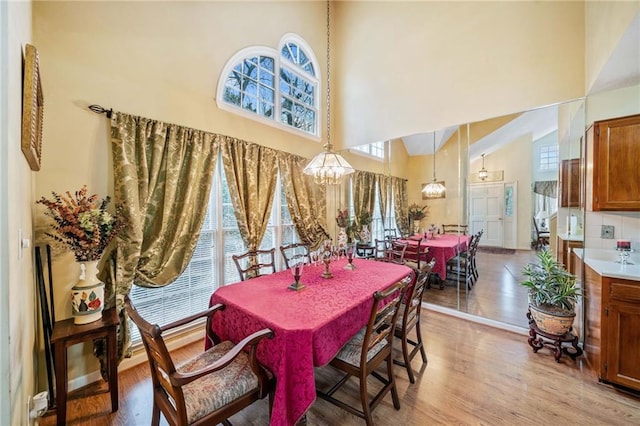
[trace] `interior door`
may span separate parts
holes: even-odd
[[[481,230],[485,231],[480,241],[479,245],[484,246],[490,246],[503,247],[503,218],[504,188],[504,184],[479,184],[477,185],[470,185],[469,192],[469,217],[470,233],[474,234]]]

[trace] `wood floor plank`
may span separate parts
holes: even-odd
[[[574,361],[565,356],[557,364],[550,351],[543,349],[534,354],[527,343],[527,337],[423,309],[423,335],[429,359],[428,365],[421,365],[420,357],[415,358],[413,364],[418,373],[416,383],[411,386],[404,369],[396,367],[397,384],[402,406],[400,411],[394,410],[389,396],[373,412],[375,424],[382,425],[523,425],[551,424],[574,425],[640,425],[640,398],[599,383],[582,358]],[[145,364],[120,373],[120,410],[116,413],[109,413],[108,393],[69,401],[67,416],[69,425],[149,425],[151,418],[152,394],[148,368]],[[362,420],[318,398],[307,415],[308,425],[363,425]],[[234,425],[268,425],[268,407],[265,399],[230,418]],[[316,369],[317,383],[322,387],[339,376],[330,366]],[[179,359],[185,359],[203,350],[198,342],[174,352]],[[347,386],[348,392],[339,394],[354,404],[359,404],[357,384],[355,380]],[[54,425],[55,414],[41,419],[40,425]],[[371,387],[375,389],[375,381],[371,381]]]

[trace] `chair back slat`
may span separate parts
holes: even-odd
[[[466,235],[467,233],[468,225],[458,224],[444,224],[443,223],[442,228],[444,234],[462,234]]]
[[[238,255],[233,255],[232,258],[233,259],[239,274],[241,281],[243,281],[263,275],[263,269],[270,270],[269,274],[276,272],[275,261],[275,248],[267,250],[257,250],[251,251]]]
[[[393,342],[395,323],[397,319],[398,309],[403,299],[408,282],[407,279],[394,284],[379,292],[375,292],[373,296],[374,301],[369,321],[366,330],[364,338],[363,347],[367,349],[362,351],[361,360],[361,365],[366,364],[367,353],[370,349],[383,340],[387,340],[388,350],[391,350]]]
[[[284,245],[280,246],[280,251],[282,255],[283,259],[285,263],[285,269],[289,269],[292,262],[303,258],[305,262],[309,264],[311,263],[310,248],[309,244],[301,243],[291,243],[293,244]]]

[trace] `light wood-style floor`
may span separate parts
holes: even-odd
[[[477,251],[477,261],[479,277],[477,282],[470,291],[466,291],[463,283],[458,287],[454,281],[446,280],[444,289],[434,286],[426,292],[424,298],[426,302],[468,313],[474,315],[521,327],[528,328],[528,322],[526,314],[528,308],[527,291],[520,283],[523,278],[521,273],[522,267],[528,263],[536,261],[536,250],[516,250],[515,254],[499,254]]]
[[[400,411],[394,411],[389,394],[373,412],[376,425],[527,425],[548,424],[571,425],[640,425],[640,399],[599,383],[583,358],[573,362],[565,356],[556,364],[550,351],[543,349],[535,355],[523,336],[423,309],[423,333],[429,359],[428,365],[422,365],[418,355],[412,365],[420,370],[415,385],[410,385],[404,370],[396,366],[397,383],[402,406]],[[72,400],[68,404],[67,425],[149,425],[151,417],[152,397],[148,368],[145,364],[120,373],[120,410],[111,415],[108,394]],[[307,414],[308,425],[363,425],[363,421],[318,398]],[[268,425],[268,406],[265,398],[230,419],[234,425]],[[202,344],[196,343],[177,351],[176,356],[183,359],[202,350]],[[337,375],[329,367],[317,370],[317,382],[321,385]],[[357,404],[358,391],[354,380],[347,398]],[[55,425],[55,414],[41,419],[41,425]]]

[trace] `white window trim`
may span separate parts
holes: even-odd
[[[320,143],[324,130],[321,125],[320,96],[321,87],[320,86],[321,76],[319,64],[315,55],[309,44],[299,36],[293,33],[287,33],[281,38],[277,50],[267,46],[251,46],[240,50],[230,57],[224,66],[218,78],[215,101],[218,108],[232,113],[288,132]],[[280,121],[281,112],[280,91],[280,70],[282,59],[280,51],[286,43],[294,43],[303,49],[313,65],[315,77],[310,75],[295,63],[286,61],[286,66],[316,85],[315,107],[317,112],[315,126],[317,131],[315,135],[285,124]],[[268,56],[274,58],[274,119],[269,119],[259,114],[249,112],[240,107],[231,104],[224,101],[225,84],[228,76],[236,65],[246,58],[255,56]]]
[[[353,154],[356,155],[380,162],[383,162],[385,159],[357,149],[356,149],[352,147],[347,149],[348,152]]]

